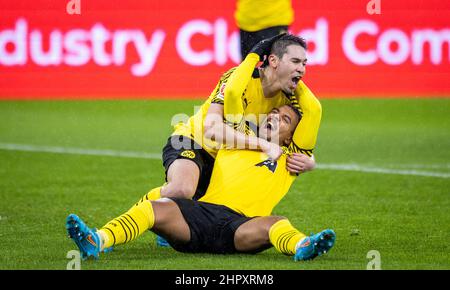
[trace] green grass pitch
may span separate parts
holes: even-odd
[[[336,245],[327,255],[310,262],[297,263],[271,249],[256,255],[231,255],[185,254],[157,247],[154,234],[148,233],[128,245],[120,246],[97,261],[82,261],[81,269],[365,269],[369,260],[366,254],[371,250],[379,250],[382,269],[450,269],[450,99],[324,99],[322,124],[315,153],[318,167],[315,171],[299,176],[288,194],[276,208],[274,214],[287,216],[296,227],[307,234],[326,228],[333,228],[337,235]],[[85,219],[91,227],[100,227],[112,218],[122,213],[150,189],[163,183],[164,173],[161,160],[157,158],[138,158],[98,155],[95,150],[106,150],[153,153],[158,157],[171,131],[171,117],[179,113],[192,114],[194,105],[201,105],[199,101],[1,101],[0,107],[0,269],[65,269],[68,262],[67,252],[76,248],[65,232],[65,218],[70,213],[76,213]],[[48,148],[60,148],[85,149],[77,154],[41,152]]]

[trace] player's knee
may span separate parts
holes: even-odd
[[[273,225],[282,220],[287,220],[287,218],[283,216],[269,216],[262,225],[260,231],[260,235],[261,239],[265,239],[268,242],[270,242],[270,236],[269,238],[270,229],[271,229]]]
[[[166,197],[181,198],[190,199],[194,196],[195,192],[195,187],[194,187],[189,184],[171,184],[169,183],[165,188],[164,192],[161,192],[161,196]]]
[[[271,219],[269,223],[271,223],[271,225],[269,226],[271,226],[277,222],[283,220],[287,220],[287,218],[283,216],[271,216]]]
[[[269,216],[265,218],[263,223],[262,224],[261,228],[265,231],[269,232],[272,226],[278,222],[282,220],[287,220],[287,218],[283,216]]]
[[[157,200],[151,201],[154,217],[155,218],[154,223],[154,227],[157,229],[162,229],[166,227],[167,225],[171,223],[176,215],[178,208],[175,203],[171,200],[167,198],[162,198]]]

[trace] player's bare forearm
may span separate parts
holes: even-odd
[[[255,136],[250,136],[236,130],[223,122],[223,115],[220,113],[223,112],[223,105],[211,104],[204,123],[204,131],[205,137],[225,145],[229,149],[246,149],[264,151],[271,159],[276,160],[281,156],[282,152],[281,148],[277,145]]]

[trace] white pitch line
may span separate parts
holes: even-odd
[[[0,143],[0,150],[20,151],[33,152],[42,152],[49,153],[66,154],[85,155],[102,156],[123,157],[128,158],[151,159],[160,159],[162,156],[162,154],[140,152],[128,151],[121,151],[105,149],[92,149],[74,148],[66,147],[46,146],[23,144]]]
[[[163,154],[129,151],[125,151],[98,149],[89,149],[65,147],[47,146],[24,144],[4,143],[0,143],[0,150],[34,152],[38,152],[62,154],[89,155],[98,156],[123,157],[126,158],[151,159],[161,159]],[[396,169],[382,168],[370,166],[366,166],[355,164],[327,164],[319,163],[317,165],[317,169],[326,170],[350,171],[385,174],[391,174],[415,176],[420,176],[444,178],[450,178],[450,173],[445,173],[435,172],[404,169]]]
[[[418,176],[422,176],[444,178],[450,178],[450,173],[445,173],[425,171],[412,170],[402,169],[393,169],[373,167],[363,166],[355,164],[317,164],[317,169],[332,170],[347,171],[366,172],[370,173],[391,174],[401,175]]]

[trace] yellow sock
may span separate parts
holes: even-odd
[[[272,244],[278,251],[286,255],[295,255],[296,250],[296,246],[299,241],[307,236],[295,229],[287,219],[284,219],[279,221],[272,225],[269,231],[269,237]]]
[[[151,201],[156,200],[160,198],[161,198],[161,190],[162,186],[160,187],[155,188],[150,191],[139,200],[136,204],[137,205],[142,202],[147,200]]]
[[[147,230],[153,227],[155,218],[152,205],[150,201],[146,201],[144,202],[139,202],[124,214],[110,221],[102,228],[98,231],[102,239],[102,249],[108,248],[112,246],[129,242],[135,239]]]

